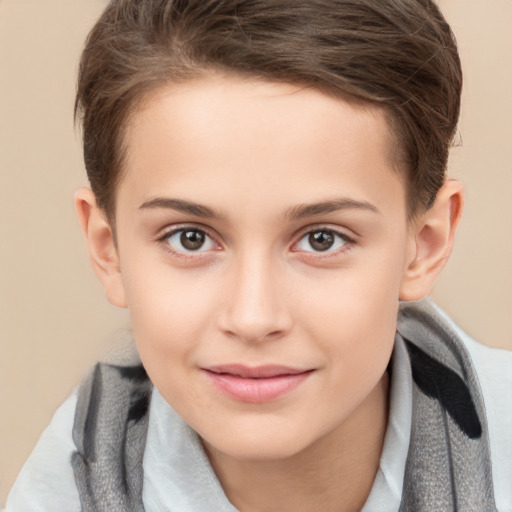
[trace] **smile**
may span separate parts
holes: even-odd
[[[311,375],[314,370],[304,370],[272,365],[251,368],[241,365],[224,365],[202,369],[209,379],[217,389],[235,400],[250,403],[266,403],[281,397],[295,389]]]

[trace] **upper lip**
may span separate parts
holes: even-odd
[[[294,375],[312,371],[309,369],[303,369],[279,365],[264,365],[252,367],[239,364],[226,364],[207,367],[202,369],[217,374],[225,374],[245,378],[269,378],[279,376]]]

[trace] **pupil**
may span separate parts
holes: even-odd
[[[309,243],[315,250],[320,251],[325,251],[332,247],[334,243],[334,237],[332,233],[328,231],[320,231],[309,234]]]
[[[181,235],[180,239],[182,246],[188,250],[195,250],[199,249],[203,245],[205,240],[205,234],[199,231],[184,231]]]

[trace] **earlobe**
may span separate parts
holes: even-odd
[[[92,267],[103,286],[108,300],[114,305],[120,307],[126,307],[126,303],[118,253],[112,229],[103,212],[97,205],[94,194],[90,188],[81,188],[74,194],[75,206],[80,223],[85,236]]]
[[[430,292],[439,274],[444,267],[451,253],[453,245],[455,233],[461,217],[463,208],[464,191],[461,183],[455,180],[447,180],[439,191],[433,206],[420,217],[414,221],[411,227],[410,254],[405,268],[400,290],[400,300],[415,301],[426,297]]]

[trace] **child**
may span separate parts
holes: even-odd
[[[438,8],[428,0],[144,0],[113,0],[89,36],[80,67],[77,110],[83,129],[85,162],[92,188],[77,191],[76,205],[95,270],[111,303],[129,309],[139,360],[101,362],[59,410],[14,485],[7,504],[7,511],[308,511],[512,510],[509,430],[512,412],[495,399],[511,386],[505,371],[511,355],[478,346],[425,298],[449,255],[464,202],[461,184],[445,178],[448,150],[456,129],[462,78],[454,39]]]

